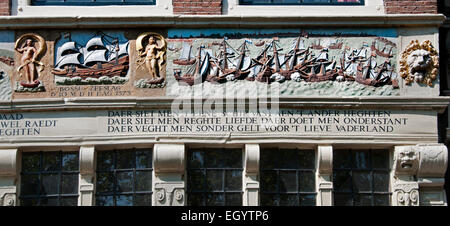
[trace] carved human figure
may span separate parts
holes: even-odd
[[[145,57],[145,64],[149,72],[151,79],[155,79],[159,77],[159,70],[158,61],[161,56],[162,55],[160,51],[164,50],[164,46],[162,45],[158,45],[156,41],[154,36],[150,36],[148,40],[148,44],[146,45],[145,50],[141,55],[141,57]]]
[[[17,51],[22,54],[21,61],[21,65],[18,69],[23,69],[25,72],[25,76],[28,84],[34,83],[37,78],[36,74],[37,74],[36,66],[35,64],[39,63],[36,61],[37,51],[37,50],[32,39],[27,39],[24,43],[20,48],[16,48]]]

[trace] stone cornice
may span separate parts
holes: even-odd
[[[167,28],[203,28],[207,27],[222,28],[260,28],[276,26],[278,28],[315,27],[394,27],[417,26],[433,26],[440,27],[444,22],[446,17],[441,14],[391,14],[393,15],[343,16],[284,16],[280,15],[272,16],[212,16],[184,15],[160,16],[146,16],[124,17],[118,16],[104,17],[82,16],[56,17],[50,17],[44,16],[40,17],[30,16],[8,16],[0,17],[0,27],[3,29],[22,29],[57,28],[69,29],[72,28],[117,28],[144,27]]]
[[[259,104],[278,104],[280,108],[327,109],[375,109],[398,110],[418,110],[435,111],[439,113],[443,113],[450,103],[450,97],[439,96],[441,97],[337,97],[282,97],[273,100],[265,98],[251,99],[251,101],[258,101]],[[97,110],[120,109],[170,109],[173,101],[183,99],[169,97],[147,98],[123,97],[117,97],[115,98],[59,98],[37,99],[28,99],[14,100],[6,102],[0,102],[0,112],[20,112],[43,111],[68,110],[72,111],[81,110]],[[190,103],[193,107],[205,101],[211,102],[214,99],[184,99],[184,103]],[[243,104],[248,105],[249,99],[237,99],[234,104],[242,105]],[[223,99],[224,106],[227,104]]]

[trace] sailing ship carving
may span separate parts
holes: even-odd
[[[326,47],[319,43],[313,43],[310,47],[305,46],[304,38],[300,36],[294,39],[287,53],[283,53],[283,48],[278,44],[279,40],[276,36],[272,41],[258,42],[254,44],[247,38],[236,50],[229,44],[226,37],[220,42],[215,41],[211,45],[219,46],[217,55],[213,55],[212,49],[203,46],[198,47],[196,60],[185,73],[180,69],[174,69],[174,76],[177,81],[192,85],[207,81],[213,83],[222,83],[233,80],[244,80],[268,83],[289,80],[312,82],[335,81],[341,82],[348,81],[355,81],[363,85],[374,86],[393,85],[394,88],[398,88],[397,76],[389,60],[393,56],[391,47],[388,54],[383,55],[375,51],[365,43],[361,48],[350,50],[347,46],[342,52],[342,56],[334,56],[331,60],[329,54],[329,48],[334,50],[342,49],[344,43],[340,40],[328,41]],[[252,58],[248,47],[249,43],[261,48],[259,54]],[[378,65],[375,60],[377,56],[387,58],[384,63]],[[317,49],[320,44],[320,52],[315,54],[309,49]]]
[[[93,37],[83,46],[78,43],[70,40],[57,49],[55,65],[52,70],[52,74],[64,77],[81,77],[82,79],[93,78],[98,78],[104,76],[110,77],[119,76],[121,77],[126,76],[129,66],[129,61],[128,48],[129,42],[119,43],[118,38],[115,38],[102,33],[102,34]]]

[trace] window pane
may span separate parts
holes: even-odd
[[[134,161],[133,156],[133,152],[131,151],[125,151],[119,150],[121,151],[117,151],[116,169],[129,169],[134,168],[134,164],[133,163]]]
[[[96,205],[99,206],[114,206],[113,196],[112,195],[110,196],[96,196]]]
[[[60,159],[59,152],[45,152],[43,155],[43,170],[46,171],[56,171],[60,170]]]
[[[78,174],[63,174],[62,177],[62,189],[61,194],[77,194],[78,192],[78,182],[79,178]]]
[[[136,180],[135,184],[136,188],[136,191],[151,191],[152,179],[152,172],[150,171],[136,171]]]
[[[351,166],[351,156],[349,151],[347,150],[333,150],[333,167],[337,169],[344,168],[350,168]]]
[[[316,195],[300,195],[299,202],[300,200],[300,206],[315,206],[316,204]]]
[[[315,155],[314,151],[308,150],[304,150],[306,151],[299,151],[300,166],[298,167],[301,169],[315,169]]]
[[[58,180],[58,174],[45,174],[41,175],[42,184],[41,189],[41,194],[44,195],[58,194],[59,191],[58,186],[59,185]]]
[[[117,191],[120,192],[132,192],[133,190],[133,172],[118,172],[116,173],[117,183]]]
[[[299,182],[299,191],[302,192],[314,192],[315,190],[315,173],[313,172],[301,172],[300,171],[298,180]]]
[[[352,206],[353,204],[352,198],[351,195],[347,194],[334,194],[334,205],[337,206]]]
[[[206,178],[207,188],[208,191],[223,191],[222,185],[223,183],[223,171],[221,170],[208,170],[206,174]]]
[[[234,194],[235,193],[226,193],[226,205],[229,206],[242,206],[242,194],[238,193]]]
[[[191,170],[188,175],[189,179],[189,183],[188,185],[192,191],[203,191],[205,188],[205,179],[206,175],[204,171],[205,170]]]
[[[242,171],[238,170],[228,170],[226,171],[225,186],[225,190],[228,191],[238,191],[242,190]]]
[[[58,198],[54,197],[56,198],[51,197],[53,198],[41,198],[40,200],[40,204],[38,205],[43,206],[58,206]]]
[[[39,199],[35,198],[22,198],[20,201],[20,206],[35,206],[39,205]]]
[[[369,192],[373,189],[371,189],[372,185],[371,180],[371,173],[369,172],[361,172],[353,171],[353,178],[354,192]]]
[[[389,201],[390,197],[389,195],[380,195],[376,194],[375,196],[374,194],[374,204],[377,206],[389,206],[390,200]]]
[[[297,206],[299,203],[298,198],[296,194],[281,194],[280,197],[280,206]]]
[[[389,173],[385,172],[387,173],[380,172],[382,173],[375,173],[375,171],[373,175],[374,191],[377,192],[388,192],[389,190]]]
[[[22,171],[25,172],[34,172],[39,171],[40,154],[38,153],[23,153],[22,156]]]
[[[153,195],[149,194],[136,194],[135,199],[135,206],[151,206],[151,196]]]
[[[133,196],[131,195],[119,195],[118,197],[117,195],[116,202],[116,206],[133,206]]]
[[[279,201],[280,199],[276,196],[278,195],[270,194],[261,194],[261,205],[264,206],[279,206]]]
[[[188,177],[187,194],[187,201],[188,205],[203,205],[212,206],[235,205],[242,205],[242,149],[195,149],[187,152],[187,173]]]
[[[295,150],[279,150],[278,153],[279,154],[277,158],[283,159],[285,161],[276,161],[277,163],[277,168],[282,169],[295,169],[299,168],[299,152],[294,149]]]
[[[149,151],[136,151],[136,167],[137,169],[144,168],[150,168],[152,167],[152,163],[150,153]]]
[[[387,169],[389,168],[389,161],[386,160],[389,160],[389,151],[387,150],[372,150],[372,168]]]
[[[265,171],[261,172],[261,190],[264,192],[276,192],[277,190],[277,177],[278,179],[277,172],[275,171]]]
[[[209,206],[223,206],[225,204],[224,195],[223,193],[208,193],[206,199],[206,205]]]
[[[39,175],[35,174],[31,175],[22,175],[21,178],[21,195],[38,195],[39,193]]]
[[[372,195],[368,195],[360,194],[354,196],[354,205],[357,206],[372,206]]]
[[[63,171],[78,171],[79,169],[79,163],[78,154],[72,153],[63,153],[62,159],[62,163]]]
[[[280,179],[280,192],[296,192],[297,190],[297,179],[296,172],[294,171],[285,171],[279,173]]]
[[[62,197],[60,203],[61,201],[60,205],[63,206],[77,206],[78,202],[78,198],[70,197]]]
[[[366,150],[364,151],[353,151],[352,162],[352,168],[361,169],[366,169],[370,168],[369,153],[370,152]]]
[[[97,170],[110,170],[114,169],[113,160],[113,158],[114,152],[109,152],[111,151],[105,152],[107,151],[100,151],[102,152],[97,152]]]
[[[96,188],[97,192],[113,192],[114,190],[114,178],[113,173],[97,173],[97,179]]]
[[[350,173],[351,172],[346,170],[342,170],[336,171],[336,169],[333,173],[333,186],[335,191],[346,192],[351,192],[352,190],[352,179]]]

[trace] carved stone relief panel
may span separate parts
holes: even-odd
[[[11,84],[10,79],[11,81],[11,76],[14,69],[14,32],[10,31],[0,31],[0,101],[7,101],[11,99],[12,91]]]
[[[397,76],[397,35],[395,30],[387,29],[381,29],[376,32],[372,30],[363,30],[357,33],[347,30],[305,30],[263,29],[259,30],[223,29],[198,30],[190,29],[175,29],[168,32],[168,95],[187,95],[200,89],[203,95],[230,89],[245,92],[247,87],[252,87],[251,92],[262,91],[268,87],[277,86],[281,95],[319,96],[365,96],[369,95],[384,96],[392,96],[399,95],[399,86]]]
[[[429,40],[425,41],[421,43],[417,40],[412,40],[403,52],[401,56],[400,63],[401,67],[400,72],[401,77],[405,79],[406,84],[410,84],[415,81],[429,86],[432,86],[438,75],[439,67],[439,57],[438,53]]]
[[[149,31],[136,29],[124,30],[109,30],[88,29],[84,30],[72,30],[20,31],[16,32],[16,52],[15,56],[16,64],[14,84],[17,84],[13,95],[13,99],[32,98],[57,98],[80,97],[110,97],[133,96],[163,96],[165,92],[165,76],[166,48],[165,33],[160,31]]]
[[[394,193],[393,197],[395,202],[397,206],[418,206],[419,204],[419,190],[418,183],[416,182],[396,182],[393,187]]]

